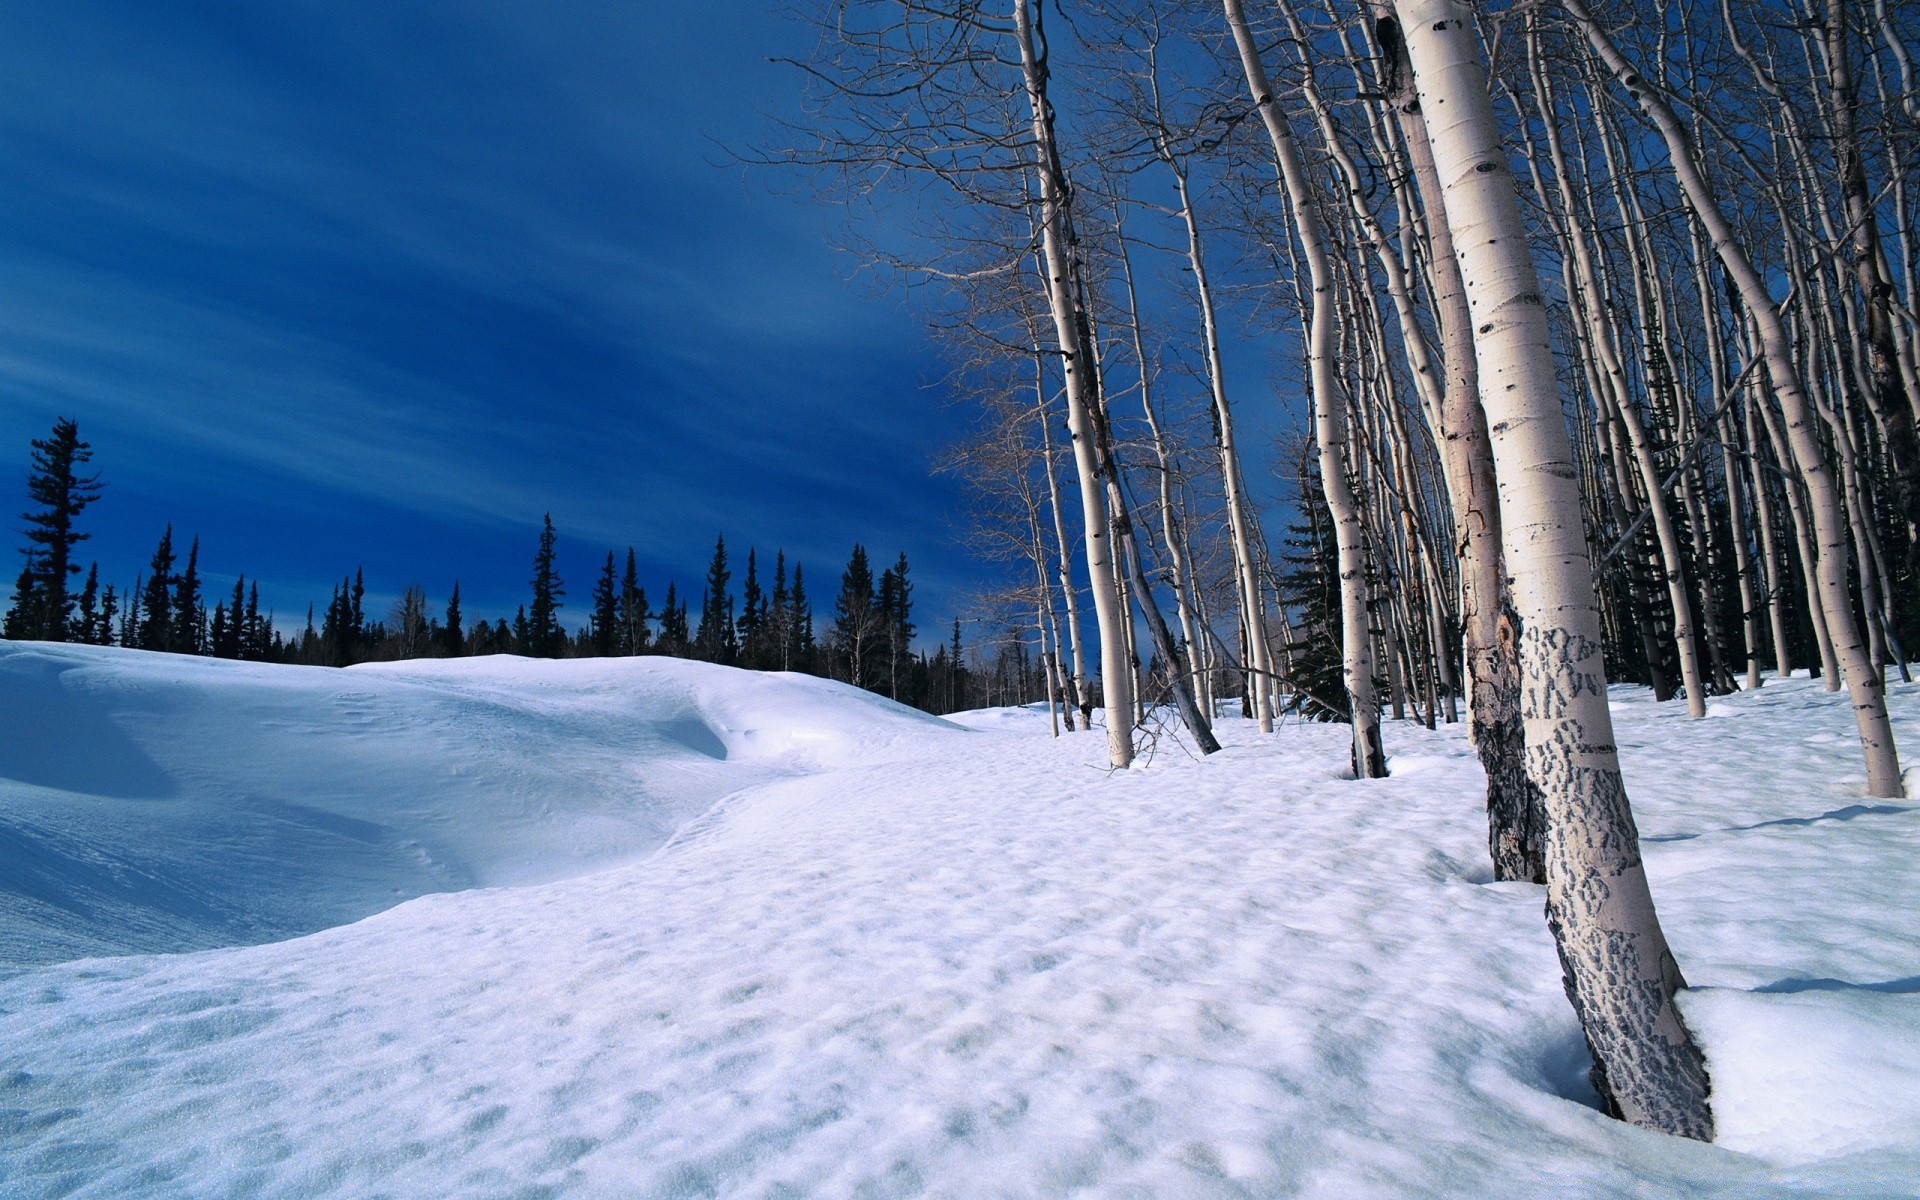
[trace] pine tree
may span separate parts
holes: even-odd
[[[837,666],[847,680],[857,687],[868,687],[873,679],[876,644],[883,624],[878,605],[873,578],[864,546],[856,543],[842,580],[834,611],[832,652]]]
[[[530,644],[533,639],[532,629],[525,604],[517,609],[511,632],[511,640],[509,644],[513,653],[528,654]]]
[[[20,640],[35,638],[44,624],[38,586],[38,574],[36,557],[30,549],[26,554],[26,562],[17,578],[15,592],[4,625],[4,636],[9,639]]]
[[[225,658],[236,658],[237,654],[228,653],[227,648],[230,635],[226,607],[224,601],[217,603],[211,620],[208,638],[210,652],[214,657]]]
[[[144,576],[138,574],[133,588],[129,591],[127,611],[121,622],[119,643],[123,646],[137,648],[140,644],[140,632],[144,623],[143,602],[145,587]]]
[[[152,558],[141,602],[142,611],[137,639],[138,648],[159,651],[169,650],[174,625],[173,596],[175,581],[173,573],[175,559],[169,524]]]
[[[1278,586],[1282,607],[1298,616],[1294,631],[1300,637],[1288,649],[1287,681],[1292,693],[1290,708],[1316,721],[1347,721],[1347,692],[1343,680],[1338,552],[1332,536],[1332,519],[1318,481],[1318,464],[1311,455],[1302,455],[1297,473],[1302,521],[1288,526],[1279,559]]]
[[[246,635],[240,644],[240,657],[244,659],[267,660],[267,628],[259,619],[259,579],[246,592]]]
[[[441,634],[442,650],[447,657],[459,657],[465,654],[465,637],[462,627],[462,615],[460,605],[460,589],[459,580],[454,581]]]
[[[791,626],[791,597],[787,583],[784,550],[777,551],[775,580],[766,621],[765,635],[771,647],[770,658],[784,671],[792,668]]]
[[[209,638],[211,655],[221,658],[238,659],[244,657],[246,630],[244,617],[245,603],[245,576],[237,577],[231,598],[228,602],[216,606],[212,631]]]
[[[953,623],[951,639],[950,666],[951,671],[950,690],[947,700],[947,712],[961,711],[966,698],[964,666],[960,618],[956,616]]]
[[[882,625],[881,635],[888,666],[888,694],[892,699],[901,700],[902,667],[911,667],[911,645],[914,629],[910,619],[913,584],[909,581],[907,559],[903,551],[894,567],[883,571],[877,605]]]
[[[81,476],[77,470],[91,459],[91,447],[77,437],[77,426],[71,419],[59,418],[48,438],[32,440],[31,468],[27,486],[29,497],[39,508],[26,514],[30,581],[23,606],[18,596],[15,604],[25,636],[54,641],[69,641],[72,603],[68,577],[79,573],[79,565],[71,560],[73,547],[90,536],[74,528],[79,514],[101,494],[98,476]]]
[[[635,551],[630,546],[619,595],[619,653],[623,655],[636,655],[645,653],[649,650],[650,633],[647,623],[651,616],[644,591],[638,583]]]
[[[760,669],[766,665],[763,642],[766,617],[765,605],[766,601],[757,578],[756,551],[750,547],[741,600],[741,609],[736,627],[742,665],[751,669]]]
[[[619,617],[619,594],[616,588],[615,565],[615,553],[609,550],[603,571],[594,588],[591,639],[593,653],[600,657],[609,657],[618,653],[621,628]]]
[[[715,551],[708,570],[703,599],[702,615],[694,638],[697,655],[710,662],[731,663],[737,656],[737,646],[733,629],[733,599],[730,592],[731,573],[728,564],[723,535],[717,539]]]
[[[555,550],[556,536],[550,514],[544,517],[531,583],[533,595],[531,609],[524,614],[525,636],[517,636],[520,652],[532,657],[559,658],[565,644],[565,635],[557,620],[558,610],[563,607],[564,585],[555,567]]]
[[[656,647],[660,654],[685,657],[690,649],[688,625],[685,604],[676,602],[676,584],[670,580],[661,615],[661,627]]]
[[[198,654],[204,651],[204,635],[205,617],[197,568],[198,540],[196,535],[191,544],[189,555],[183,572],[177,577],[173,608],[173,625],[169,648],[177,653]]]
[[[97,563],[90,565],[84,586],[78,599],[73,623],[70,633],[70,640],[85,643],[94,643],[100,618],[99,608],[100,601]]]
[[[115,645],[115,619],[120,609],[120,599],[114,584],[108,584],[101,602],[100,615],[91,640],[95,645]]]
[[[811,607],[805,591],[802,564],[796,562],[794,569],[788,649],[789,669],[806,672],[814,672],[815,640]]]

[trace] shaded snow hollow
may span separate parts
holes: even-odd
[[[1224,753],[1200,762],[1167,740],[1143,768],[1105,772],[1102,737],[1047,738],[1044,714],[999,710],[940,723],[835,684],[658,659],[549,663],[494,659],[329,671],[210,662],[103,649],[0,644],[0,937],[0,1196],[1314,1196],[1909,1196],[1920,1192],[1920,803],[1865,799],[1845,700],[1801,679],[1715,702],[1705,722],[1621,688],[1614,708],[1656,898],[1692,990],[1682,1001],[1710,1056],[1721,1142],[1709,1147],[1641,1132],[1598,1114],[1534,886],[1487,883],[1480,774],[1459,730],[1388,725],[1391,779],[1341,780],[1342,729],[1292,726],[1267,739],[1224,720]],[[1900,740],[1920,755],[1920,688],[1892,687]]]

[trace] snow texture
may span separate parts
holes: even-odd
[[[0,1195],[169,1197],[1036,1196],[1886,1197],[1920,1195],[1920,804],[1866,799],[1845,698],[1802,678],[1713,702],[1707,721],[1618,688],[1619,739],[1662,920],[1693,989],[1682,998],[1713,1071],[1719,1144],[1686,1143],[1622,1125],[1597,1112],[1535,886],[1488,882],[1481,773],[1459,730],[1389,725],[1390,779],[1347,779],[1345,728],[1290,725],[1271,738],[1223,720],[1224,752],[1203,762],[1166,737],[1141,767],[1111,774],[1098,734],[1048,738],[1044,712],[997,710],[937,722],[836,684],[659,659],[548,663],[501,659],[324,670],[218,663],[105,649],[0,645],[0,955],[15,965],[0,986]],[[1920,753],[1920,687],[1892,686],[1897,734]]]

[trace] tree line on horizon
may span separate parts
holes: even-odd
[[[1041,694],[1040,671],[1018,638],[991,638],[978,648],[964,645],[957,616],[950,637],[930,650],[915,647],[913,581],[905,553],[875,575],[865,546],[855,543],[828,615],[816,620],[802,564],[777,551],[770,583],[762,577],[757,550],[749,547],[738,593],[724,535],[717,538],[698,600],[697,618],[672,580],[655,609],[639,579],[636,552],[629,546],[623,563],[611,549],[592,585],[585,624],[571,631],[560,621],[568,593],[556,563],[557,534],[550,515],[545,516],[532,562],[529,599],[510,618],[476,619],[464,613],[459,581],[453,582],[444,609],[431,611],[424,588],[409,584],[386,615],[367,613],[364,573],[357,569],[334,586],[325,608],[309,606],[303,626],[286,633],[260,605],[258,582],[242,575],[208,607],[197,535],[181,553],[171,524],[131,588],[102,582],[97,561],[82,571],[74,549],[89,538],[77,519],[103,492],[99,476],[83,473],[93,454],[72,420],[60,418],[47,438],[31,442],[24,560],[0,634],[10,640],[70,642],[239,660],[340,667],[365,662],[510,654],[549,659],[659,655],[765,671],[792,671],[838,679],[932,713],[1028,701]]]

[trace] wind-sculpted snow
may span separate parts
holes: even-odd
[[[353,921],[424,893],[555,880],[650,853],[725,794],[770,780],[889,753],[886,747],[937,728],[930,719],[854,689],[798,676],[750,675],[672,658],[538,663],[510,658],[371,665],[340,671],[245,664],[90,647],[0,642],[0,970],[97,954],[191,950],[275,940]]]
[[[1224,752],[1202,762],[1163,742],[1145,767],[1110,773],[1099,734],[1048,739],[1044,714],[1007,710],[959,717],[974,733],[846,706],[807,768],[733,794],[651,856],[552,884],[423,896],[355,924],[272,945],[48,966],[0,983],[0,1195],[29,1197],[700,1196],[1521,1197],[1911,1195],[1920,1170],[1920,946],[1913,937],[1920,805],[1863,799],[1846,700],[1793,680],[1715,703],[1706,722],[1617,691],[1618,735],[1656,900],[1693,990],[1682,999],[1709,1057],[1722,1145],[1691,1143],[1628,1127],[1597,1112],[1536,885],[1488,882],[1481,774],[1460,732],[1391,725],[1392,777],[1351,781],[1344,728],[1287,726],[1270,739],[1223,720]],[[450,664],[408,686],[489,692],[516,712],[603,703],[559,695],[566,664],[529,664],[518,679],[492,682],[487,664]],[[792,730],[719,737],[729,759],[675,750],[687,764],[799,753]],[[751,709],[758,678],[711,673],[703,712]],[[1920,690],[1893,688],[1900,733],[1920,747]],[[520,753],[565,727],[529,725]]]

